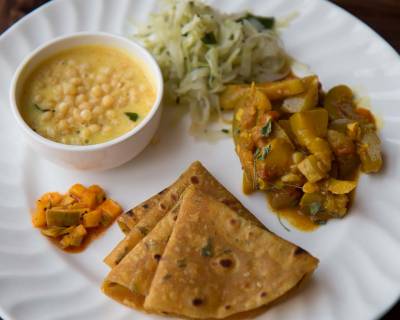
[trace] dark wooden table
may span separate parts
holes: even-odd
[[[350,12],[362,20],[374,29],[384,38],[400,53],[400,0],[330,0]],[[0,33],[4,31],[11,24],[35,8],[48,1],[46,0],[0,0]],[[382,318],[382,320],[396,320],[400,319],[400,301],[391,311]]]

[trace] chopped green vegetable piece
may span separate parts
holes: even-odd
[[[225,129],[220,130],[224,133],[229,134],[229,130],[224,128]]]
[[[204,246],[201,250],[201,255],[207,257],[212,257],[213,255],[213,250],[212,246],[211,239],[208,239],[206,246]]]
[[[206,33],[202,39],[201,39],[204,44],[212,45],[213,44],[217,44],[217,39],[215,37],[214,33],[210,32]]]
[[[136,122],[138,120],[139,116],[137,113],[133,112],[125,112],[125,114],[131,121]]]
[[[266,146],[261,149],[257,148],[254,155],[256,160],[265,160],[266,156],[270,153],[271,149],[271,145],[267,145],[269,146]]]
[[[253,173],[254,177],[253,182],[253,188],[255,191],[258,187],[257,178],[257,170],[256,161],[259,160],[264,160],[271,150],[271,145],[269,145],[262,148],[263,149],[257,148],[254,154],[253,169]]]
[[[69,228],[63,227],[58,227],[54,226],[56,227],[49,227],[41,229],[41,233],[49,237],[51,237],[55,238],[61,235],[63,235],[68,233],[75,227],[67,227]]]
[[[46,210],[46,221],[48,227],[68,227],[80,224],[81,215],[90,210],[85,208],[81,209],[67,209],[56,207]]]
[[[263,137],[268,137],[272,131],[272,122],[270,118],[266,123],[261,129],[261,133]]]
[[[237,20],[238,21],[248,20],[251,23],[255,21],[259,23],[264,29],[271,29],[274,27],[275,23],[275,18],[273,17],[267,17],[257,16],[250,13],[247,13],[246,15]]]
[[[42,112],[46,112],[52,110],[50,109],[46,109],[41,107],[37,104],[32,105],[39,111]]]
[[[72,246],[76,247],[81,245],[82,242],[87,233],[87,232],[83,225],[79,225],[79,226],[73,228],[70,232],[70,233],[66,235],[61,239],[60,244],[62,248],[66,248]]]
[[[374,173],[380,171],[381,167],[382,167],[383,163],[381,152],[381,144],[380,140],[377,135],[375,131],[368,131],[363,134],[357,147],[357,151],[360,157],[361,163],[361,168],[363,172],[368,173]]]
[[[317,202],[312,202],[314,203],[311,203],[309,207],[309,211],[311,215],[316,215],[321,209],[321,203]]]
[[[112,224],[112,223],[114,219],[107,213],[103,211],[103,213],[102,213],[100,222],[102,226],[106,227]]]

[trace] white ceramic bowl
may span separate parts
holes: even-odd
[[[23,61],[18,68],[13,78],[10,90],[10,102],[15,119],[27,141],[27,144],[49,160],[64,166],[82,170],[103,170],[118,166],[130,160],[140,153],[150,142],[158,127],[162,113],[161,103],[163,92],[163,81],[161,72],[157,63],[148,51],[134,42],[125,38],[105,33],[95,32],[97,33],[79,33],[55,39],[38,48]],[[141,61],[149,73],[156,89],[156,99],[152,108],[140,124],[128,132],[112,140],[98,144],[81,146],[77,145],[67,145],[47,139],[33,131],[22,118],[17,103],[24,82],[37,65],[54,54],[79,45],[92,45],[99,44],[123,49]]]

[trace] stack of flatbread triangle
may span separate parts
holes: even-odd
[[[203,167],[200,162],[195,162],[168,188],[121,216],[118,222],[126,236],[104,260],[112,269],[104,281],[103,290],[108,296],[128,306],[149,312],[193,318],[223,318],[238,313],[255,309],[275,301],[290,292],[314,271],[318,264],[318,260],[302,249],[268,231],[260,222]]]

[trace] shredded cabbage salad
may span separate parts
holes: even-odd
[[[221,115],[218,94],[224,90],[224,84],[238,82],[254,82],[272,81],[282,78],[288,74],[290,70],[289,59],[284,50],[280,39],[274,28],[274,18],[260,17],[247,13],[239,15],[229,15],[221,13],[209,6],[199,1],[173,0],[165,0],[159,13],[152,15],[147,25],[140,27],[135,35],[154,56],[158,62],[162,70],[165,82],[166,94],[178,104],[185,104],[189,106],[192,118],[192,125],[198,128],[205,128],[213,113]]]

